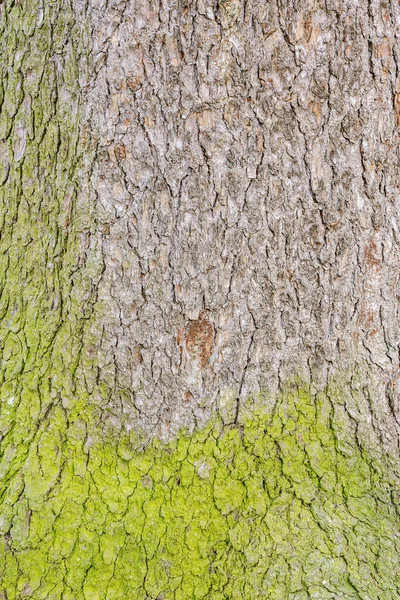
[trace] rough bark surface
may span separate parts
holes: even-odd
[[[118,389],[132,407],[131,418],[166,438],[181,427],[205,422],[226,393],[240,400],[257,391],[277,391],[294,373],[321,388],[335,371],[351,371],[355,364],[367,364],[365,384],[375,381],[379,388],[375,410],[387,429],[398,409],[399,276],[399,167],[397,34],[399,13],[398,3],[361,2],[341,3],[240,2],[228,1],[184,3],[112,2],[91,10],[95,76],[89,82],[85,104],[90,133],[95,149],[90,177],[97,228],[87,245],[104,265],[97,288],[98,298],[88,331],[93,369],[84,364],[85,377],[104,381],[114,399]]]
[[[400,84],[399,5],[396,1],[307,2],[240,0],[159,2],[142,0],[0,0],[0,78],[0,526],[0,598],[74,599],[317,598],[397,599],[400,595],[399,472],[400,379],[399,360],[400,175],[399,170]]]

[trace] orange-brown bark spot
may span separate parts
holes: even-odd
[[[375,324],[376,316],[375,312],[372,310],[366,310],[361,313],[358,320],[358,325],[363,327],[365,329],[369,329]]]
[[[146,127],[153,128],[155,125],[155,121],[153,117],[149,115],[146,115],[144,120],[145,122]]]
[[[133,92],[137,91],[141,86],[142,82],[140,77],[138,76],[136,77],[129,77],[126,82],[127,87]]]
[[[312,14],[308,13],[306,13],[304,17],[304,23],[303,25],[306,42],[309,43],[313,32],[313,19]]]
[[[391,57],[392,55],[392,48],[390,42],[386,37],[382,42],[378,43],[374,46],[374,54],[376,58],[384,58]]]
[[[309,110],[313,113],[316,118],[318,125],[321,125],[322,115],[322,108],[321,103],[316,100],[314,100],[309,102],[308,106]]]
[[[179,328],[177,332],[177,337],[176,337],[178,346],[181,346],[184,340],[184,330],[183,328]]]
[[[186,391],[184,396],[184,400],[185,404],[189,404],[193,399],[193,396],[190,391]]]
[[[382,263],[380,250],[374,236],[366,245],[364,249],[364,260],[367,265],[380,271],[382,265],[380,264]]]
[[[132,350],[132,359],[135,366],[136,366],[142,363],[143,361],[143,359],[141,351],[142,347],[139,345],[135,345]]]
[[[120,161],[126,158],[126,147],[122,144],[117,144],[114,149],[114,153],[117,160],[118,161]]]
[[[297,42],[301,40],[310,47],[315,46],[317,42],[321,31],[321,27],[318,21],[318,16],[308,11],[305,12],[300,14],[300,16],[296,24],[296,30],[295,34]]]
[[[205,367],[211,355],[213,346],[214,331],[212,323],[208,319],[207,314],[203,311],[197,320],[190,322],[186,329],[185,345],[187,350],[191,355],[200,359],[201,368]]]
[[[396,127],[400,127],[400,78],[397,82],[396,87],[395,97],[394,101],[395,109]]]

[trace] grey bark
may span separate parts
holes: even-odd
[[[104,266],[94,279],[98,301],[87,327],[84,353],[91,355],[83,370],[89,390],[99,381],[105,381],[114,413],[128,412],[128,420],[167,438],[181,427],[205,422],[226,396],[239,402],[225,418],[234,420],[244,398],[259,392],[275,393],[295,375],[321,389],[334,374],[342,373],[346,387],[356,386],[355,379],[374,391],[372,413],[375,429],[395,445],[399,415],[399,90],[399,5],[388,1],[267,2],[233,1],[162,2],[89,2],[95,74],[87,83],[85,100],[88,138],[88,186],[82,189],[81,206],[90,197],[97,225],[86,236],[84,254]]]

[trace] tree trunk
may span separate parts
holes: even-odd
[[[1,69],[0,74],[0,532],[0,599],[165,599],[398,599],[400,595],[399,461],[400,421],[399,312],[400,281],[399,172],[400,85],[399,4],[393,0],[304,0],[177,0],[0,0]]]

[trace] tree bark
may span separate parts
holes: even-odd
[[[400,85],[399,5],[393,0],[303,2],[240,0],[158,2],[154,0],[0,0],[0,39],[3,59],[0,74],[0,532],[0,598],[74,599],[309,598],[397,599],[400,595],[399,476],[400,377],[399,360],[400,175],[399,170]]]

